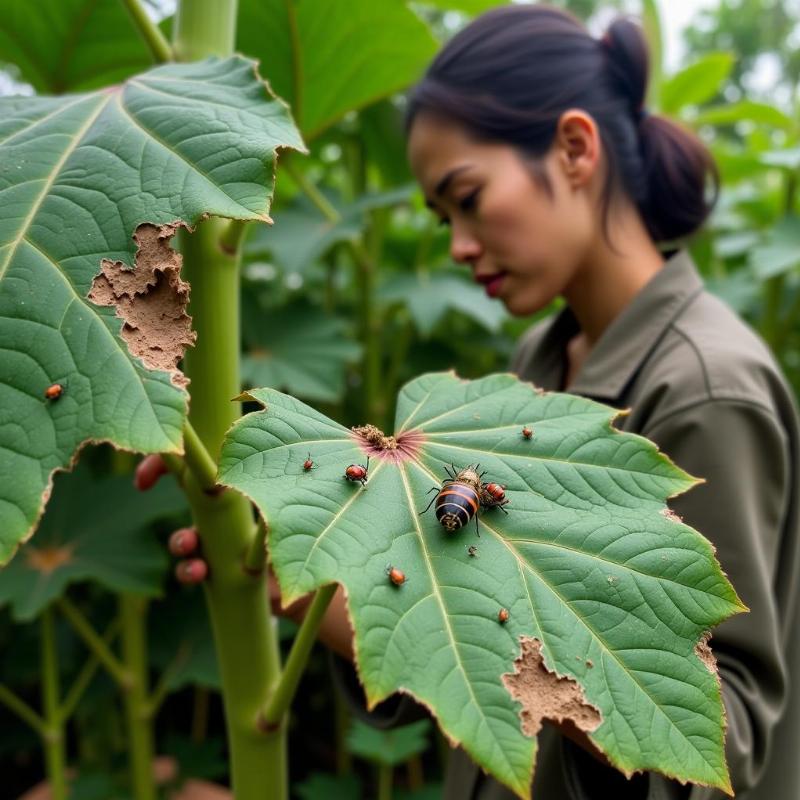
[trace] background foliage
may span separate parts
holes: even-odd
[[[517,338],[533,319],[512,319],[450,262],[447,235],[425,208],[406,165],[401,127],[403,91],[420,73],[438,45],[474,14],[497,3],[481,0],[349,2],[347,15],[334,3],[306,0],[295,17],[278,0],[240,0],[238,50],[261,61],[261,74],[289,103],[312,153],[282,155],[272,213],[276,226],[248,225],[242,286],[244,377],[247,386],[270,386],[298,395],[346,427],[367,420],[389,429],[398,387],[421,372],[452,368],[467,378],[505,369]],[[715,215],[690,248],[710,287],[741,313],[769,342],[796,390],[800,390],[800,224],[796,186],[800,161],[800,12],[791,0],[719,0],[697,15],[685,33],[686,61],[675,75],[656,70],[649,104],[697,130],[713,150],[723,185]],[[174,496],[152,497],[151,517],[129,518],[129,530],[117,532],[141,548],[141,558],[119,566],[92,520],[63,523],[95,493],[137,505],[132,489],[124,500],[126,479],[133,459],[96,447],[84,452],[79,476],[59,479],[37,544],[53,541],[48,562],[23,551],[0,576],[0,681],[37,703],[39,628],[30,622],[48,598],[65,594],[112,638],[116,603],[128,591],[149,595],[149,653],[154,676],[169,666],[165,700],[157,725],[157,749],[179,760],[178,782],[188,776],[225,780],[225,759],[216,667],[199,592],[172,586],[166,563],[151,547],[186,517]],[[149,68],[152,60],[120,1],[45,0],[35,16],[23,0],[0,0],[0,55],[6,92],[57,94],[103,87]],[[364,796],[394,770],[396,786],[419,797],[436,789],[444,746],[437,733],[418,728],[404,735],[354,729],[332,692],[324,653],[320,651],[307,672],[293,719],[292,771],[297,797]],[[81,766],[75,797],[125,797],[123,711],[111,680],[95,669],[70,721],[70,761]],[[37,739],[28,727],[0,707],[0,761],[10,797],[36,782],[42,773]],[[61,680],[68,687],[87,673],[84,650],[70,627],[57,625]],[[591,18],[595,3],[573,0],[564,4],[599,29],[615,8],[645,14],[649,32],[658,37],[654,1],[608,3]],[[166,31],[171,23],[167,5],[149,4]],[[27,597],[19,586],[36,586]]]

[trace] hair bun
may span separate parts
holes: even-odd
[[[626,17],[618,17],[611,24],[600,41],[607,52],[610,75],[621,91],[629,100],[634,116],[638,115],[644,106],[649,74],[649,66],[648,45],[642,29],[638,24]]]

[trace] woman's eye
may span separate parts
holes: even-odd
[[[477,200],[479,193],[477,189],[471,193],[460,200],[458,204],[461,209],[466,212],[474,210]]]

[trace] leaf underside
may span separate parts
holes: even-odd
[[[249,220],[266,220],[271,200],[277,147],[304,148],[285,105],[271,96],[249,60],[238,58],[162,66],[96,93],[62,97],[9,98],[0,100],[0,349],[0,563],[6,562],[33,530],[50,490],[53,471],[67,467],[83,442],[108,440],[118,447],[139,452],[179,451],[188,395],[165,371],[151,370],[130,354],[113,307],[95,305],[86,299],[103,260],[134,266],[134,232],[145,222],[160,227],[178,221],[192,226],[206,214]],[[43,392],[54,383],[64,387],[59,399],[47,400]]]
[[[538,640],[546,669],[575,680],[603,720],[590,737],[621,771],[656,770],[679,779],[731,789],[723,754],[722,707],[718,679],[694,651],[706,630],[743,608],[715,560],[710,542],[669,514],[664,501],[695,483],[645,439],[612,429],[613,409],[576,396],[540,392],[506,374],[467,382],[449,373],[425,375],[406,385],[398,401],[395,450],[378,451],[359,436],[294,399],[268,388],[249,392],[266,410],[248,415],[232,428],[222,451],[220,480],[250,496],[270,522],[270,554],[286,602],[333,581],[344,585],[354,628],[358,670],[371,706],[401,689],[431,708],[447,737],[463,746],[479,764],[521,796],[528,796],[535,758],[535,740],[521,733],[518,704],[512,700],[500,676],[512,672],[522,636]],[[480,539],[473,523],[448,534],[431,511],[420,515],[451,464],[458,470],[477,462],[490,480],[506,485],[508,516],[496,509],[479,512]],[[365,462],[370,452],[369,479],[364,488],[343,478],[346,465]],[[397,587],[386,577],[388,564],[404,571],[408,581]],[[317,468],[302,470],[309,451]],[[497,621],[500,608],[510,611],[506,624]],[[525,425],[535,431],[529,440],[520,433]]]

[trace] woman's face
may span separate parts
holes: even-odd
[[[408,157],[412,169],[432,210],[451,227],[451,254],[454,261],[471,265],[474,279],[483,285],[490,296],[500,298],[513,315],[528,315],[546,307],[554,298],[565,293],[580,271],[591,245],[596,216],[584,190],[577,190],[569,180],[567,154],[554,146],[538,166],[549,176],[552,194],[534,178],[532,170],[511,145],[475,142],[459,125],[422,113],[413,122],[408,141]]]

